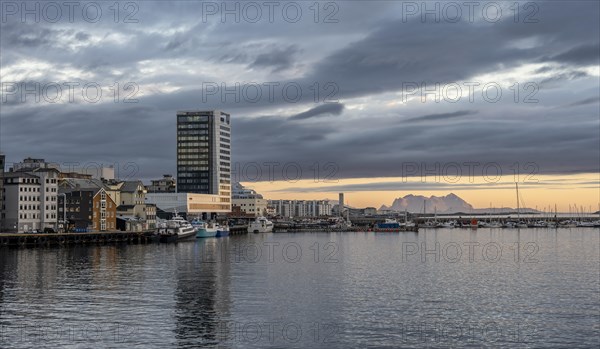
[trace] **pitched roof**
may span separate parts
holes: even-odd
[[[60,181],[60,185],[63,189],[70,188],[76,190],[94,190],[95,194],[99,190],[105,188],[104,184],[100,180],[96,179],[88,179],[72,178],[68,178]]]
[[[144,187],[142,182],[140,181],[125,181],[122,186],[121,185],[120,191],[125,192],[133,192],[137,191],[139,186]]]

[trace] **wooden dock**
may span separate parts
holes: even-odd
[[[138,232],[132,232],[113,231],[109,232],[97,232],[75,233],[38,233],[34,234],[26,233],[0,233],[0,247],[33,247],[73,245],[92,245],[115,244],[145,244],[153,242],[152,235],[154,231]]]

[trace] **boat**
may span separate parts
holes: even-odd
[[[165,228],[160,228],[155,235],[154,241],[159,241],[157,242],[166,243],[177,242],[178,238],[177,233],[173,232],[175,231],[168,230]]]
[[[223,226],[216,224],[217,228],[217,232],[216,237],[224,237],[228,236],[230,232],[229,227],[228,225],[223,225]]]
[[[274,224],[266,218],[261,216],[262,217],[257,217],[254,221],[249,224],[248,228],[248,232],[251,233],[268,233],[272,232]]]
[[[529,226],[526,222],[522,221],[521,221],[516,224],[517,229],[518,228],[528,228]]]
[[[435,227],[442,228],[452,229],[456,227],[456,222],[454,221],[448,221],[450,222],[440,223]]]
[[[518,186],[518,182],[515,182],[516,189],[517,205],[517,219],[516,228],[528,228],[528,224],[526,222],[522,221],[521,222],[520,213],[520,199]]]
[[[340,230],[341,230],[353,227],[351,222],[348,218],[338,217],[334,217],[329,219],[328,223],[329,225],[329,229]]]
[[[491,221],[493,222],[488,223],[487,227],[490,228],[502,228],[502,224],[500,222],[496,221]]]
[[[191,238],[195,236],[196,230],[191,224],[182,217],[177,214],[177,212],[174,212],[174,216],[169,220],[163,221],[162,220],[157,223],[158,228],[155,234],[154,239],[164,243],[175,242]]]
[[[215,237],[217,233],[217,232],[216,228],[208,228],[208,224],[206,222],[197,219],[191,222],[192,226],[196,229],[196,238],[202,238]]]
[[[428,228],[435,228],[436,226],[437,225],[433,222],[428,220],[424,222],[421,226],[421,227]]]
[[[567,221],[563,221],[560,223],[560,227],[567,228],[573,228],[577,226],[577,222],[575,221],[569,220],[565,220]]]
[[[412,225],[410,223],[400,223],[394,219],[385,219],[384,223],[376,223],[372,231],[377,232],[396,232],[413,231],[417,230],[416,226]]]

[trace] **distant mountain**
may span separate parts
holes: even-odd
[[[448,213],[485,213],[516,212],[516,209],[508,207],[497,208],[491,209],[487,208],[483,209],[475,209],[472,205],[453,193],[443,196],[435,196],[427,197],[420,195],[414,195],[410,194],[400,198],[395,199],[391,206],[382,205],[380,210],[389,210],[401,212],[406,211],[413,213],[423,213],[425,204],[426,213],[430,214],[436,212],[441,214]],[[529,213],[540,212],[535,210],[527,208],[522,208],[521,213]]]

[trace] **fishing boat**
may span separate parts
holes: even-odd
[[[266,218],[264,217],[257,217],[254,221],[249,224],[248,228],[248,232],[251,233],[268,233],[272,232],[274,224]]]
[[[398,232],[413,231],[417,231],[417,227],[409,222],[405,223],[400,223],[394,219],[385,219],[384,223],[378,223],[374,226],[373,231],[376,232]]]
[[[208,228],[208,227],[207,223],[201,220],[196,219],[191,222],[192,226],[196,229],[196,238],[202,238],[215,237],[217,233],[217,232],[216,228]]]
[[[226,223],[226,225],[218,225],[217,223],[217,232],[216,237],[224,237],[228,236],[230,232],[229,227]]]

